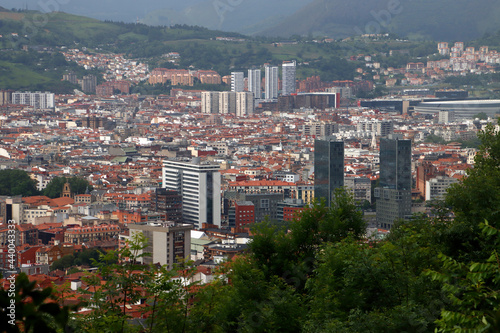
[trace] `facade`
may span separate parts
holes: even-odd
[[[204,113],[218,113],[219,111],[219,102],[220,98],[219,96],[219,92],[207,91],[206,92],[202,92],[201,97],[201,112]]]
[[[296,61],[287,61],[282,63],[282,96],[286,96],[297,93],[296,92]]]
[[[96,93],[97,81],[97,80],[96,76],[92,75],[86,75],[88,76],[84,76],[81,82],[81,87],[83,92],[88,93]]]
[[[253,93],[254,94],[254,98],[259,99],[261,98],[261,70],[259,69],[249,69],[248,72],[248,91]]]
[[[242,117],[253,114],[255,106],[254,105],[254,94],[251,92],[240,92],[236,94],[236,116],[241,117]]]
[[[177,191],[169,190],[162,188],[157,188],[154,194],[151,199],[151,207],[154,211],[159,212],[166,215],[166,221],[172,221],[178,223],[182,223],[182,197]]]
[[[166,160],[163,162],[162,179],[163,188],[176,191],[182,196],[182,211],[183,221],[201,229],[202,223],[206,223],[220,226],[221,222],[221,176],[219,172],[220,165],[206,164],[201,164],[198,158],[190,162],[172,161]]]
[[[255,223],[255,208],[254,204],[250,201],[237,201],[235,204],[235,227],[239,228],[246,225]]]
[[[243,92],[244,90],[244,73],[242,72],[232,72],[231,75],[231,91],[234,92]]]
[[[78,245],[95,241],[110,240],[117,237],[120,232],[120,227],[116,225],[98,225],[100,226],[79,227],[71,228],[66,230],[64,234],[64,240],[66,243],[79,244]]]
[[[329,207],[331,203],[332,196],[335,189],[340,188],[344,186],[344,142],[326,139],[324,140],[315,140],[314,163],[314,174],[315,198],[319,200],[325,200],[325,204]]]
[[[278,74],[279,70],[277,66],[266,66],[265,69],[265,98],[266,100],[270,100],[277,99],[278,97]]]
[[[455,121],[455,112],[451,110],[442,110],[444,111],[439,111],[439,120],[438,120],[440,124],[444,124],[451,123]]]
[[[181,262],[190,256],[191,238],[190,230],[194,227],[188,224],[179,224],[164,222],[158,223],[134,224],[129,225],[130,237],[133,237],[134,234],[141,233],[148,239],[148,243],[145,252],[152,254],[141,258],[145,264],[154,264],[158,263],[162,265],[167,265],[168,269],[172,269],[174,264]]]
[[[412,183],[411,160],[411,140],[401,140],[390,135],[389,138],[382,138],[380,142],[380,187],[375,189],[375,197],[377,198],[376,213],[377,223],[381,228],[390,229],[395,221],[399,219],[404,219],[411,215],[411,195]]]
[[[449,187],[453,184],[458,182],[458,180],[454,178],[446,176],[438,176],[427,181],[426,182],[426,194],[425,199],[426,201],[437,200],[443,200],[446,194]]]
[[[54,94],[47,92],[41,93],[43,92],[13,92],[12,95],[12,104],[28,105],[41,109],[54,108],[55,104],[54,103]]]
[[[345,177],[345,185],[348,190],[352,193],[355,201],[360,202],[367,201],[371,203],[371,179],[364,177]]]
[[[225,91],[219,93],[219,113],[224,114],[236,114],[236,93],[231,91],[232,92]]]

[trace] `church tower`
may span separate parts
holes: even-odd
[[[66,182],[63,187],[62,196],[63,197],[65,197],[72,198],[72,194],[71,189],[69,182]]]

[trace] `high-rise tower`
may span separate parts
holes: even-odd
[[[383,228],[390,229],[395,221],[399,219],[404,219],[411,215],[411,192],[412,184],[411,161],[411,140],[403,140],[392,134],[385,138],[380,138],[380,186],[375,189],[376,205],[376,214],[377,224]]]
[[[213,224],[220,226],[221,222],[221,177],[219,172],[220,166],[211,164],[201,164],[199,159],[194,158],[192,162],[184,162],[167,160],[163,161],[162,178],[163,188],[178,191],[182,197],[182,214],[184,222],[192,224],[197,228],[201,228],[203,223]]]
[[[327,139],[325,140],[315,140],[314,149],[314,180],[315,198],[319,200],[324,199],[327,206],[330,206],[331,201],[334,190],[344,186],[344,142]]]
[[[268,100],[276,99],[278,96],[278,67],[276,66],[266,66],[265,69],[265,99]]]
[[[296,93],[296,62],[295,60],[293,61],[287,61],[283,62],[282,67],[282,95],[285,96],[290,95]]]

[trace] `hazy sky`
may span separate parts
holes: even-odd
[[[60,11],[105,20],[132,22],[138,20],[143,23],[154,25],[160,25],[183,24],[204,26],[209,28],[246,33],[252,33],[273,25],[314,0],[180,0],[49,0],[0,0],[0,6],[7,9],[28,7],[28,9],[45,12],[50,11]]]
[[[0,6],[8,9],[17,8],[23,8],[27,5],[30,10],[49,11],[55,10],[92,17],[100,19],[107,19],[129,21],[133,21],[138,17],[142,17],[150,11],[166,8],[180,10],[186,7],[204,1],[202,0],[143,0],[139,1],[135,0],[39,0],[0,0]]]

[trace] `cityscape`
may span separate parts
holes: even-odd
[[[19,30],[6,32],[7,19],[0,19],[0,70],[7,72],[6,57],[27,57],[37,73],[50,72],[52,83],[21,86],[0,79],[0,263],[3,291],[14,287],[8,276],[25,276],[40,289],[53,288],[58,311],[73,311],[68,318],[77,332],[102,331],[108,314],[115,313],[109,332],[339,331],[346,332],[420,331],[454,331],[449,327],[496,329],[498,272],[493,253],[498,249],[497,184],[497,159],[500,106],[499,45],[478,45],[484,41],[414,42],[388,33],[366,34],[339,39],[315,36],[249,42],[252,37],[224,35],[193,41],[149,58],[74,41],[74,45],[36,45]],[[186,65],[188,50],[206,47],[205,42],[248,53],[251,61],[237,65],[233,60],[210,66]],[[308,59],[301,52],[312,53],[353,44],[359,48],[332,56],[331,67],[324,58]],[[475,308],[467,291],[488,288]],[[447,296],[447,289],[462,273],[468,276]],[[22,41],[18,50],[6,47],[6,39]],[[59,66],[40,68],[51,58],[57,58]],[[7,307],[0,304],[1,314],[10,322]],[[467,319],[446,318],[448,310]],[[434,302],[426,314],[421,314],[430,298]],[[203,312],[213,303],[216,314]],[[253,300],[260,287],[265,296]],[[469,277],[480,269],[483,276]],[[16,325],[24,319],[14,315]],[[163,322],[154,315],[169,317]],[[280,51],[280,58],[268,55]]]

